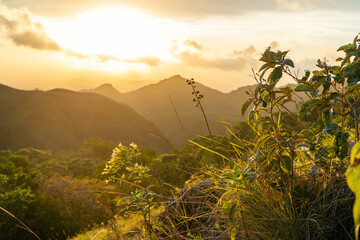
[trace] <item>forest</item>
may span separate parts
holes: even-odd
[[[360,40],[357,35],[352,42],[339,47],[337,63],[332,66],[326,59],[318,60],[312,71],[298,72],[295,64],[287,55],[289,51],[274,51],[269,47],[260,56],[261,67],[253,72],[253,80],[256,87],[247,91],[247,100],[238,105],[245,120],[232,124],[220,122],[227,133],[223,135],[213,134],[207,118],[206,95],[197,89],[197,83],[193,78],[183,82],[193,93],[188,96],[193,102],[193,106],[201,116],[208,134],[190,139],[183,148],[174,148],[166,153],[129,142],[118,143],[97,138],[88,139],[75,150],[43,150],[32,148],[0,150],[0,239],[200,239],[358,239],[360,222],[360,169],[359,165],[360,153],[360,90]],[[292,79],[293,85],[280,85],[282,79]]]

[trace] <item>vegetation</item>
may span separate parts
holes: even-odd
[[[1,217],[0,226],[0,239],[34,239],[33,234],[19,227],[19,222],[13,216],[19,219],[42,239],[64,239],[88,228],[108,221],[113,215],[115,201],[114,196],[105,193],[115,191],[115,189],[106,185],[101,179],[101,171],[97,173],[97,168],[102,170],[105,160],[110,157],[112,144],[97,140],[93,140],[84,144],[83,148],[77,152],[73,153],[52,154],[51,152],[33,149],[21,149],[15,152],[8,150],[0,150],[0,177],[1,181],[0,206],[14,216],[4,211],[0,212]],[[99,153],[108,151],[106,158],[99,158]]]
[[[191,96],[192,88],[184,83],[186,79],[178,75],[176,75],[154,84],[149,85],[133,91],[122,93],[116,92],[117,90],[108,85],[102,86],[96,89],[90,91],[107,97],[119,102],[128,104],[132,108],[146,118],[154,122],[174,148],[182,148],[189,142],[186,140],[195,138],[199,135],[208,135],[208,129],[204,121],[203,115],[199,109],[194,107],[196,104]],[[241,103],[246,101],[247,97],[245,92],[255,88],[255,85],[241,87],[229,93],[223,93],[197,82],[195,87],[205,98],[201,99],[202,105],[206,111],[206,115],[212,134],[225,135],[226,130],[218,120],[220,120],[235,124],[242,119],[240,113]],[[290,106],[292,110],[295,107]],[[140,142],[136,143],[140,146]]]
[[[54,153],[32,149],[24,149],[13,152],[8,150],[0,153],[0,178],[1,184],[0,205],[19,219],[41,238],[65,239],[80,233],[75,239],[357,239],[359,234],[359,145],[354,143],[359,141],[360,61],[360,41],[357,36],[352,43],[338,48],[344,56],[338,59],[338,65],[332,67],[326,60],[317,62],[315,71],[306,71],[302,77],[294,71],[295,63],[287,57],[288,51],[273,51],[269,48],[262,55],[263,66],[254,75],[257,86],[248,92],[248,99],[243,105],[241,111],[248,118],[231,127],[223,123],[229,134],[222,137],[211,134],[211,124],[207,126],[210,135],[193,139],[189,145],[166,154],[160,154],[150,148],[140,148],[135,144],[115,146],[108,142],[97,140],[87,141],[80,150],[73,152]],[[7,220],[0,223],[1,237],[9,238],[35,239],[35,235],[17,226],[18,221],[3,210],[0,217]],[[285,75],[295,81],[295,85],[277,86]],[[196,95],[193,79],[188,81]],[[353,151],[350,158],[350,149],[354,145]],[[298,110],[293,112],[294,106],[298,106]]]
[[[344,239],[354,237],[354,226],[351,211],[354,198],[346,183],[344,175],[349,162],[349,148],[358,138],[358,129],[359,73],[359,42],[357,36],[353,42],[338,49],[346,54],[343,58],[339,58],[340,66],[330,66],[326,60],[317,62],[318,69],[311,73],[307,71],[300,78],[292,69],[295,63],[286,57],[288,52],[266,50],[260,60],[265,63],[254,76],[257,83],[255,90],[248,92],[249,98],[242,107],[243,115],[252,106],[247,122],[239,123],[225,140],[206,138],[206,142],[193,141],[196,146],[210,154],[211,158],[221,160],[212,162],[203,161],[198,174],[193,174],[187,184],[187,190],[182,191],[167,204],[164,211],[152,221],[158,221],[149,227],[149,215],[143,215],[144,227],[147,233],[143,238],[178,239],[190,238],[199,239]],[[296,81],[297,86],[276,87],[283,75],[287,75]],[[303,100],[297,112],[291,112],[289,105],[295,103],[293,96],[303,92]],[[134,212],[151,211],[152,203],[147,202]],[[114,154],[124,160],[131,158],[126,154],[121,156]],[[134,199],[127,204],[136,203]],[[149,190],[143,186],[141,190]]]
[[[97,138],[101,138],[108,141],[128,143],[135,141],[141,146],[151,147],[159,151],[167,151],[171,148],[161,139],[162,134],[154,124],[145,119],[127,105],[115,102],[107,98],[96,94],[75,92],[68,90],[56,89],[48,91],[23,91],[14,89],[0,84],[0,149],[9,149],[13,151],[23,148],[33,147],[40,149],[47,149],[55,151],[71,149],[77,150],[86,139]]]

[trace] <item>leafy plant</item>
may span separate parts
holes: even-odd
[[[135,191],[130,193],[130,196],[122,198],[118,201],[118,205],[124,208],[119,212],[124,215],[128,217],[134,214],[140,213],[144,221],[146,229],[144,236],[152,239],[152,229],[153,229],[151,221],[151,213],[155,205],[154,199],[157,195],[150,190],[151,186],[140,189],[135,189]]]
[[[354,193],[356,197],[356,198],[353,209],[353,213],[355,228],[355,235],[357,240],[359,239],[360,217],[360,169],[359,165],[360,161],[360,142],[358,142],[353,148],[351,154],[351,164],[349,168],[346,173],[347,181],[349,187]]]
[[[143,187],[138,184],[146,178],[150,177],[149,173],[150,169],[146,166],[141,165],[137,161],[140,155],[140,152],[136,144],[132,144],[128,147],[121,144],[114,149],[111,159],[107,163],[105,168],[102,174],[109,175],[107,182],[119,182],[120,184],[124,182],[129,184],[135,187],[135,189],[130,195],[120,199],[117,205],[123,207],[121,213],[128,217],[134,214],[140,213],[142,215],[146,230],[144,236],[148,237],[152,239],[151,211],[155,204],[153,201],[156,194],[150,191],[151,186]]]

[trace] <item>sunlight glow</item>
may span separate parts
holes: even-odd
[[[72,56],[85,60],[86,58],[101,63],[107,64],[112,62],[111,66],[116,67],[113,62],[132,63],[139,63],[139,65],[147,65],[140,59],[145,59],[151,57],[160,59],[162,61],[171,58],[169,51],[171,38],[170,34],[171,23],[167,20],[156,18],[150,15],[137,10],[116,6],[108,6],[77,14],[75,19],[68,19],[56,22],[47,22],[49,33],[62,47],[72,53]],[[98,56],[109,57],[106,61],[99,60]]]

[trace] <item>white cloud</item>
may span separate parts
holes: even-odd
[[[5,33],[5,37],[16,45],[35,49],[44,50],[60,51],[61,47],[53,40],[49,38],[43,27],[40,23],[33,21],[30,14],[28,10],[24,8],[20,9],[10,9],[0,2],[0,24],[1,30]]]

